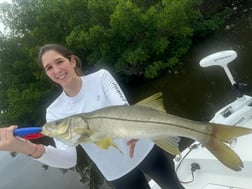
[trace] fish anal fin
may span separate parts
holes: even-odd
[[[123,154],[123,153],[117,146],[113,141],[111,138],[105,138],[101,140],[95,142],[96,145],[101,148],[106,150],[111,146],[115,148],[121,153]]]
[[[178,137],[170,137],[168,138],[161,139],[157,140],[154,140],[155,144],[167,152],[173,155],[175,155],[180,154],[179,147],[178,149],[180,138]]]
[[[136,103],[135,105],[138,105],[150,107],[158,110],[163,112],[167,112],[166,111],[163,104],[162,92],[157,92],[159,93],[156,93]]]

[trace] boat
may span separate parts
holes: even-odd
[[[244,166],[242,170],[237,172],[225,166],[203,146],[197,141],[194,142],[178,155],[174,159],[175,166],[178,177],[183,186],[187,189],[252,189],[252,152],[250,146],[252,143],[252,135],[246,135],[230,141],[228,145],[240,156]],[[199,63],[201,67],[218,66],[222,67],[231,83],[237,93],[237,98],[232,102],[226,105],[215,113],[211,120],[208,122],[223,124],[252,128],[252,97],[244,94],[247,88],[247,85],[243,83],[237,83],[234,79],[227,65],[237,57],[236,51],[232,50],[225,50],[214,53],[202,59]],[[149,183],[152,189],[162,189],[151,179]]]
[[[246,136],[243,136],[231,141],[228,145],[238,154],[243,162],[244,167],[242,170],[237,172],[225,166],[213,155],[197,141],[194,142],[174,158],[176,173],[180,181],[185,188],[186,189],[252,189],[252,153],[250,150],[250,145],[252,145],[252,138],[251,134]],[[223,68],[237,94],[237,98],[232,102],[224,106],[224,107],[217,111],[209,122],[237,126],[252,128],[252,97],[247,95],[246,92],[247,85],[243,83],[237,83],[234,79],[227,65],[237,57],[237,53],[233,50],[226,50],[224,51],[216,52],[202,59],[199,63],[201,67],[218,66]],[[28,128],[18,129],[13,133],[18,136],[24,137],[27,133],[40,132],[41,128],[38,129],[36,128]],[[151,189],[161,189],[155,181],[151,179],[149,182]]]

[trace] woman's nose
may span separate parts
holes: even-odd
[[[54,66],[53,68],[53,72],[56,73],[60,72],[61,70],[59,66]]]

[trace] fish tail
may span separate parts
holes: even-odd
[[[233,139],[241,136],[250,134],[252,133],[252,129],[244,127],[234,126],[218,124],[215,124],[211,123],[212,129],[213,127],[212,134],[215,136],[226,142],[228,142]]]
[[[224,143],[230,142],[230,140],[234,139],[240,136],[246,135],[252,133],[252,129],[242,127],[230,126],[223,125],[217,124],[212,124],[212,131],[210,139],[206,142],[201,142],[209,151],[215,155],[217,159],[221,161],[223,164],[232,169],[236,171],[240,171],[243,167],[243,164],[240,158],[236,153],[234,150],[233,150],[226,144]]]

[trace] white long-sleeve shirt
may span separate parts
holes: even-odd
[[[88,112],[109,106],[128,104],[128,103],[121,89],[118,84],[108,71],[102,69],[94,73],[82,77],[82,86],[80,91],[76,96],[72,97],[67,96],[64,92],[47,108],[46,116],[47,122],[53,121],[59,119],[70,116],[75,114]],[[100,148],[93,143],[86,143],[81,145],[104,176],[109,181],[117,179],[125,175],[137,166],[147,155],[155,144],[150,140],[139,140],[136,144],[133,158],[130,158],[129,153],[129,146],[127,146],[128,140],[118,139],[114,141],[117,146],[123,153],[121,153],[118,149],[111,147],[107,150]],[[37,160],[50,166],[61,168],[69,168],[76,165],[76,147],[68,146],[55,139],[56,148],[51,146],[47,146],[44,154]]]

